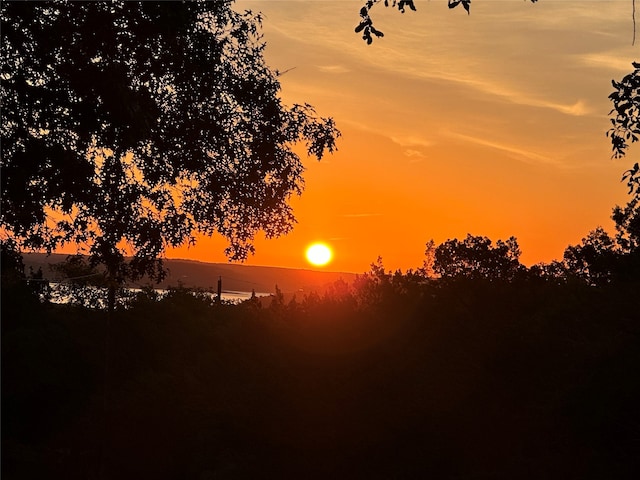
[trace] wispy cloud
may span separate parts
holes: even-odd
[[[421,137],[413,136],[390,136],[391,140],[403,148],[403,155],[409,158],[410,163],[419,162],[427,157],[426,156],[423,151],[419,150],[419,148],[426,148],[434,146],[435,142]]]
[[[403,152],[405,156],[409,158],[411,163],[418,162],[426,158],[425,154],[417,150],[409,149],[407,149]]]
[[[526,150],[506,144],[481,138],[471,136],[454,132],[444,132],[447,136],[494,149],[507,153],[519,160],[529,163],[557,164],[557,161],[545,155]]]
[[[614,52],[608,53],[599,52],[597,53],[589,53],[578,56],[578,61],[584,65],[596,68],[604,68],[608,70],[613,70],[626,73],[631,71],[633,67],[632,67],[631,63],[627,58],[621,57],[620,52]]]
[[[592,114],[595,111],[590,107],[588,106],[586,101],[579,99],[575,103],[571,104],[566,104],[543,101],[537,102],[533,102],[529,105],[545,108],[549,108],[557,111],[564,114],[574,116],[584,116]]]
[[[577,99],[572,103],[555,102],[544,98],[543,93],[529,92],[516,86],[510,85],[507,80],[485,77],[479,72],[470,73],[461,71],[444,71],[436,69],[423,69],[407,66],[405,72],[415,77],[431,80],[444,81],[450,85],[455,84],[471,89],[486,95],[497,97],[508,103],[530,107],[550,109],[563,114],[573,116],[584,116],[593,113],[593,109],[588,106],[585,100]]]
[[[351,71],[350,69],[342,65],[318,65],[316,68],[322,72],[325,73],[336,74],[340,74],[347,73]]]
[[[430,147],[436,143],[430,140],[421,137],[413,136],[390,136],[391,140],[402,147]]]
[[[348,214],[344,214],[340,215],[341,217],[348,218],[361,218],[378,217],[384,215],[381,213],[350,213]]]
[[[336,74],[352,72],[353,65],[367,65],[376,69],[383,75],[390,75],[397,79],[402,77],[463,87],[471,97],[482,94],[481,98],[490,95],[507,103],[551,110],[567,116],[583,116],[592,114],[595,110],[580,96],[565,87],[571,83],[568,74],[562,82],[562,94],[548,87],[552,72],[564,68],[571,63],[587,62],[604,64],[614,59],[605,55],[579,58],[579,54],[567,55],[558,50],[545,47],[558,29],[572,26],[570,31],[581,30],[581,25],[591,25],[597,14],[580,14],[585,8],[577,8],[574,17],[566,15],[567,5],[560,5],[565,15],[551,15],[552,7],[545,16],[540,12],[542,8],[526,10],[513,6],[504,15],[495,6],[473,17],[464,36],[453,36],[462,19],[428,5],[424,5],[420,15],[406,16],[400,18],[390,15],[385,21],[389,29],[397,25],[403,29],[389,41],[379,41],[373,48],[365,48],[352,33],[352,6],[341,6],[335,23],[318,22],[318,16],[336,19],[336,4],[329,2],[322,8],[323,2],[315,2],[313,12],[301,8],[300,15],[283,19],[282,24],[269,27],[289,39],[333,51],[337,62],[316,66],[319,71]],[[546,35],[537,49],[549,52],[541,63],[541,56],[527,53],[527,41],[533,41],[534,33]],[[515,71],[513,63],[504,62],[504,58],[522,58],[527,54],[532,61],[517,61]],[[512,23],[517,20],[519,26],[532,32],[531,37],[525,37]],[[522,54],[513,56],[520,46],[523,50]],[[496,22],[495,16],[503,15],[507,17]],[[625,62],[615,62],[617,70]]]

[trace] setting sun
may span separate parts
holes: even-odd
[[[306,253],[306,257],[309,263],[316,266],[323,266],[327,264],[331,261],[333,255],[331,250],[326,244],[320,243],[314,243],[307,248]]]

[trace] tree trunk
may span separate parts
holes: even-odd
[[[110,318],[115,310],[116,298],[116,285],[114,281],[110,280],[109,282],[107,298],[107,304],[108,314]]]
[[[107,316],[105,321],[104,340],[104,359],[103,382],[103,419],[101,449],[100,455],[98,476],[99,480],[106,480],[108,476],[107,466],[110,443],[110,410],[109,406],[110,388],[110,368],[111,328],[115,311],[117,287],[116,274],[117,268],[109,265],[108,269]]]

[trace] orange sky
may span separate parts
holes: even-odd
[[[294,69],[282,76],[282,96],[286,104],[310,102],[322,116],[332,116],[343,133],[337,153],[322,160],[304,159],[306,191],[292,202],[299,222],[291,234],[275,240],[256,239],[257,252],[247,264],[310,268],[303,255],[307,244],[320,239],[334,247],[334,261],[324,269],[362,273],[380,254],[387,269],[418,268],[422,263],[425,243],[432,238],[438,243],[470,233],[495,239],[518,237],[525,265],[561,258],[565,246],[576,243],[598,224],[612,230],[611,208],[628,200],[620,174],[631,165],[631,159],[612,161],[606,131],[611,81],[631,71],[637,48],[632,46],[631,2],[627,0],[601,1],[541,0],[535,5],[517,0],[480,0],[473,3],[470,17],[460,8],[450,11],[444,1],[415,0],[418,11],[402,14],[379,5],[372,13],[377,27],[387,35],[369,47],[352,31],[358,22],[359,0],[239,0],[234,8],[263,11],[267,61],[274,70]],[[172,250],[166,256],[224,263],[225,240],[201,238],[195,247]]]

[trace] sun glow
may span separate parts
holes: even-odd
[[[318,266],[323,266],[329,263],[333,256],[332,249],[331,251],[330,247],[323,243],[314,243],[309,246],[306,251],[306,257],[307,261],[313,265]]]

